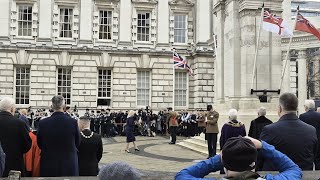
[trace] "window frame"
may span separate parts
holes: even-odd
[[[98,99],[110,99],[110,106],[108,107],[112,107],[112,103],[113,91],[113,73],[112,69],[108,68],[98,68],[97,71],[97,89],[96,98],[97,102],[96,100],[97,107],[100,106],[106,106],[107,108],[107,105],[98,105]],[[110,97],[99,97],[99,82],[100,70],[104,71],[105,69],[107,72],[110,71]],[[107,89],[108,89],[108,86],[104,87]],[[107,83],[109,81],[106,81],[106,85]],[[106,90],[106,94],[107,96],[107,92]]]
[[[188,72],[183,70],[179,70],[175,69],[174,76],[174,81],[173,85],[174,91],[174,108],[181,109],[185,109],[189,107],[188,104],[189,106],[189,77]],[[186,77],[186,94],[185,98],[186,96],[185,102],[186,102],[185,106],[181,105],[183,106],[177,105],[179,103],[176,103],[176,94],[177,96],[176,90],[176,86],[177,78],[176,80],[177,76],[176,73],[184,73]],[[177,89],[180,90],[182,89]]]
[[[33,5],[32,3],[28,4],[22,3],[24,4],[18,4],[17,2],[17,37],[20,38],[32,38],[33,29],[32,25],[33,27]],[[19,20],[20,16],[20,8],[22,7],[31,7],[31,11],[30,16],[31,14],[31,20],[28,19],[28,21],[23,20]],[[22,34],[23,35],[19,35],[19,30],[20,28],[19,23],[22,22],[26,22],[31,23],[30,32],[30,36],[28,35],[24,35],[23,33],[23,29],[26,29],[26,28],[22,28],[21,32]],[[30,13],[27,13],[27,18],[29,14]],[[25,26],[21,26],[23,27]],[[27,30],[28,29],[29,29],[28,27]],[[22,16],[23,18],[23,15]]]
[[[14,66],[14,85],[13,92],[14,96],[15,104],[21,106],[29,106],[31,98],[31,66],[23,66],[17,65],[19,66]],[[29,103],[25,104],[21,104],[20,102],[21,102],[20,100],[18,104],[17,101],[17,96],[16,96],[18,84],[17,86],[17,68],[29,68],[29,84],[27,85],[22,85],[25,86],[29,86]],[[21,85],[18,86],[22,87]],[[27,78],[23,79],[26,80],[26,79]],[[20,79],[21,81],[21,78]],[[24,100],[25,102],[25,99]]]
[[[152,102],[151,101],[152,91],[151,93],[152,87],[152,71],[149,69],[137,69],[136,78],[136,107],[141,108],[143,108],[147,106],[151,106]],[[139,75],[138,73],[140,72],[148,72],[149,80],[149,85],[148,89],[139,88]],[[150,90],[148,91],[149,95],[148,100],[148,104],[143,105],[139,105],[138,100],[139,102],[138,95],[138,91],[139,89],[146,90]],[[144,99],[143,101],[145,101]]]
[[[74,9],[76,8],[69,6],[59,6],[59,14],[58,29],[59,27],[58,31],[59,35],[58,36],[59,39],[68,39],[66,40],[71,39],[69,40],[73,39],[74,31]],[[66,37],[60,36],[62,32],[61,24],[67,24],[63,21],[63,23],[61,21],[61,11],[62,9],[67,10],[65,9],[72,10],[72,15],[68,15],[68,17],[71,17],[70,27],[71,37]],[[68,32],[64,30],[63,32]]]
[[[151,28],[152,30],[151,23],[152,19],[151,18],[152,12],[148,11],[143,11],[137,10],[137,25],[136,30],[137,42],[140,43],[146,43],[151,42]],[[139,26],[139,14],[144,14],[146,17],[146,14],[149,14],[149,24],[148,28],[147,26]],[[139,34],[141,35],[141,39],[142,39],[142,30],[144,27],[145,31],[148,29],[149,29],[149,33],[147,34],[146,31],[144,35],[145,39],[148,35],[148,40],[144,40],[139,40]],[[138,32],[139,28],[141,28],[141,33]],[[142,19],[141,17],[141,21],[144,20],[146,21],[148,19]],[[147,24],[146,22],[145,24]]]
[[[99,14],[98,19],[98,41],[105,42],[112,42],[113,40],[113,23],[114,11],[111,9],[98,9]],[[101,11],[106,12],[111,12],[110,23],[111,21],[110,26],[110,37],[112,38],[108,39],[100,39],[100,26],[102,25],[107,27],[107,25],[99,23],[102,21],[100,21],[101,19],[100,20],[101,16]],[[107,34],[107,32],[104,32],[104,34]]]
[[[173,32],[173,40],[174,38],[173,43],[176,45],[184,45],[188,44],[188,15],[184,13],[174,13],[173,17],[174,15],[173,25],[174,23]],[[176,29],[179,30],[185,30],[185,40],[184,44],[183,42],[176,42],[175,39],[175,35],[176,37],[175,31]],[[176,19],[175,21],[176,16],[184,16],[185,18],[185,29],[180,28],[176,28],[175,26]]]
[[[70,98],[70,103],[68,105],[67,101],[67,98],[64,97],[65,101],[65,104],[70,106],[72,105],[72,97],[73,87],[72,89],[73,83],[72,84],[73,76],[73,68],[69,66],[57,66],[56,71],[56,79],[57,77],[56,84],[56,94],[58,95],[62,95],[60,94],[59,93],[59,69],[65,69],[65,70],[69,69],[70,71],[70,96],[69,100]],[[68,86],[60,86],[63,87],[68,88]]]

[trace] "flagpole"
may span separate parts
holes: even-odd
[[[253,90],[253,88],[255,76],[257,63],[258,52],[259,50],[259,46],[261,31],[263,23],[264,7],[264,3],[263,3],[261,12],[260,21],[260,25],[258,35],[255,53],[254,61],[254,65],[252,74],[251,89],[251,93]]]
[[[289,44],[287,50],[286,56],[285,59],[285,63],[282,71],[282,75],[280,81],[279,92],[281,92],[282,85],[284,77],[285,71],[286,71],[286,67],[288,62],[289,52],[290,54],[290,49],[293,37],[293,34],[290,38]],[[292,31],[293,33],[296,27],[297,19],[299,11],[299,5],[297,8],[296,16],[294,24],[292,28]]]
[[[173,65],[173,89],[172,104],[172,109],[174,112],[175,108],[175,101],[174,103],[175,99],[175,65]],[[172,58],[174,59],[175,48],[173,48],[173,53]]]

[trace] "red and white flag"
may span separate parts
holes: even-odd
[[[305,32],[310,33],[314,35],[320,40],[320,33],[315,26],[311,24],[309,20],[305,19],[300,13],[298,13],[296,26],[295,28],[296,30]]]
[[[279,34],[280,36],[284,36],[289,37],[293,36],[293,32],[289,30],[289,28],[286,22],[280,17],[273,14],[266,10],[264,10],[263,25],[263,30],[264,28],[267,32],[268,31]]]

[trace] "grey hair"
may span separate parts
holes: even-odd
[[[57,95],[55,96],[51,99],[52,103],[52,109],[54,110],[58,110],[64,107],[65,106],[65,102],[64,97],[60,95]]]
[[[11,111],[9,110],[13,107],[15,107],[15,102],[12,98],[8,97],[3,98],[0,102],[0,111]]]
[[[98,176],[100,180],[140,180],[142,175],[141,174],[138,170],[132,167],[128,164],[124,162],[113,162],[115,163],[111,163],[107,164],[101,168]]]
[[[305,106],[308,110],[315,109],[315,101],[313,100],[305,100],[305,105],[304,103]]]
[[[260,107],[258,110],[259,116],[265,116],[266,114],[266,108],[264,107]]]
[[[236,120],[237,118],[238,113],[236,109],[230,109],[228,113],[229,115],[229,119],[232,120]]]

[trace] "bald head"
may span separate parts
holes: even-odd
[[[0,111],[4,111],[9,112],[12,114],[14,114],[15,110],[16,110],[15,105],[15,103],[13,99],[8,97],[3,98],[0,102]]]

